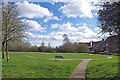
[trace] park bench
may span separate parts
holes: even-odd
[[[64,59],[64,56],[55,56],[55,60],[58,59]]]

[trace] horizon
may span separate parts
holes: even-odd
[[[78,3],[78,0],[71,0],[74,2],[65,2],[58,0],[50,0],[54,2],[45,1],[47,2],[42,2],[42,0],[41,0],[38,2],[37,0],[33,2],[30,0],[25,1],[23,0],[9,0],[11,1],[15,1],[16,6],[17,4],[17,9],[19,10],[20,14],[20,16],[24,22],[28,24],[27,27],[29,29],[25,30],[25,35],[27,35],[27,38],[22,39],[26,42],[28,42],[32,45],[40,46],[43,41],[47,46],[49,42],[53,48],[54,47],[59,46],[63,44],[63,34],[67,34],[69,39],[70,39],[70,42],[83,42],[98,41],[103,40],[101,39],[109,36],[108,32],[104,35],[98,34],[101,30],[98,26],[99,26],[99,23],[97,19],[98,17],[98,13],[97,15],[98,10],[103,9],[99,6],[97,6],[95,5],[99,3],[99,0],[93,1],[95,0],[80,0]]]

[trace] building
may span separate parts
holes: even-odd
[[[106,51],[110,52],[108,53],[113,53],[118,52],[118,39],[116,35],[114,36],[109,37],[105,40],[106,46]]]
[[[116,40],[118,40],[116,35],[113,36],[111,36],[104,40],[104,39],[100,41],[94,42],[93,41],[89,43],[89,51],[93,53],[101,53],[99,52],[103,53],[101,52],[110,53],[118,52],[118,41]]]

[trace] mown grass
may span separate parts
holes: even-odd
[[[2,55],[0,53],[0,80],[2,77]]]
[[[53,58],[57,55],[64,56],[64,58],[69,59],[82,59],[86,58],[91,59],[102,59],[107,58],[108,55],[102,55],[96,54],[92,55],[85,53],[49,53],[33,52],[11,52],[9,53],[10,57],[10,61],[8,62],[7,63],[5,59],[2,60],[2,68],[3,72],[2,77],[5,78],[68,78],[71,74],[74,69],[81,61],[82,60],[71,60],[65,61],[67,60],[62,61],[50,60],[48,59]],[[97,66],[95,66],[93,64],[92,68]],[[91,69],[89,70],[88,68],[88,74]],[[92,77],[90,76],[92,75],[88,76],[88,77]],[[101,69],[97,71],[99,71],[102,69],[100,68]],[[99,62],[101,62],[100,60]]]
[[[119,79],[117,78],[120,77],[118,73],[118,69],[119,71],[118,67],[119,69],[118,60],[119,57],[115,56],[113,58],[109,58],[105,59],[94,60],[90,62],[87,68],[87,73],[86,78],[87,76],[88,80],[92,78],[100,79],[101,77],[101,79],[104,78],[109,79],[113,79],[114,77],[114,80],[115,80]]]
[[[53,58],[55,57],[50,55],[52,54],[31,53],[24,52],[19,53],[15,52],[17,53],[13,52],[15,53],[10,53],[10,62],[5,62],[7,61],[3,60],[3,66],[2,64],[3,69],[3,73],[2,77],[5,78],[62,78],[69,77],[69,76],[74,68],[80,63],[80,60],[72,61],[61,61],[49,60],[48,58],[52,57]]]

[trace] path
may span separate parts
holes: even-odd
[[[90,60],[93,60],[91,59],[82,59],[83,61],[75,68],[70,77],[68,80],[85,80],[86,72],[87,65]]]

